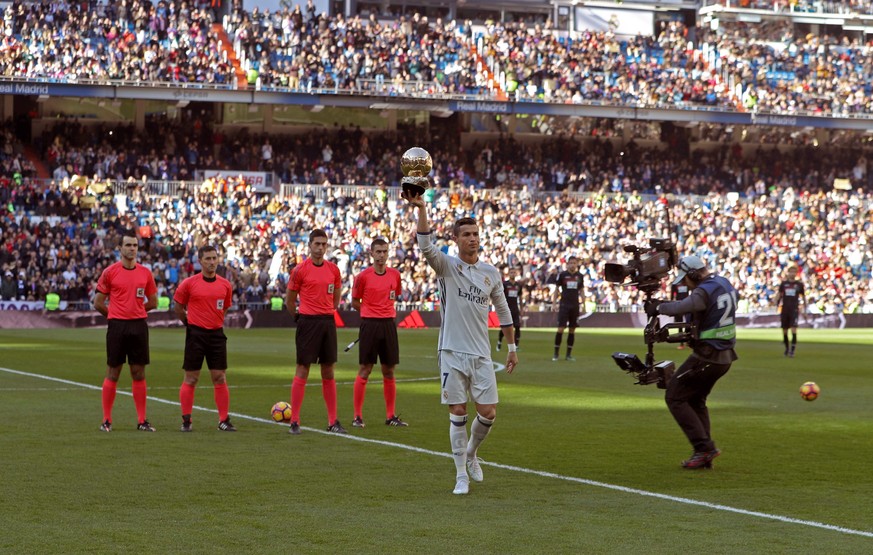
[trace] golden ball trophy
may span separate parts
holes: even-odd
[[[432,186],[428,177],[433,167],[433,162],[431,156],[425,149],[418,147],[413,147],[406,151],[401,158],[401,168],[404,176],[401,181],[402,191],[406,193],[410,196],[422,195],[426,189]]]

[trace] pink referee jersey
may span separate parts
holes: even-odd
[[[184,279],[174,294],[174,299],[176,303],[187,305],[187,319],[189,324],[202,328],[213,330],[222,328],[226,312],[232,303],[232,286],[228,280],[218,275],[213,279],[208,280],[200,273]]]
[[[147,268],[137,263],[133,269],[126,269],[121,262],[116,262],[105,269],[98,280],[97,291],[105,295],[109,301],[107,318],[123,320],[144,319],[147,315],[144,305],[147,298],[157,293],[157,288],[152,274]]]
[[[376,273],[375,269],[371,266],[359,274],[355,279],[352,294],[353,299],[361,299],[361,318],[392,318],[396,317],[395,301],[402,293],[400,272],[393,268],[387,268],[384,274],[380,275]]]
[[[307,259],[292,271],[288,288],[298,292],[299,303],[299,314],[304,315],[331,315],[335,312],[334,301],[334,291],[341,289],[341,277],[338,267],[330,261],[324,260],[321,265],[315,265],[311,259]]]

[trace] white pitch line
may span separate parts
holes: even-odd
[[[873,532],[852,529],[820,522],[749,510],[703,501],[586,479],[505,464],[482,461],[481,465],[547,478],[586,485],[631,494],[737,514],[839,532],[845,534],[873,538]],[[353,441],[396,448],[443,458],[451,458],[452,454],[381,440],[377,440],[348,434],[339,435],[318,429],[300,426],[304,430]],[[92,390],[102,391],[102,387],[44,375],[0,367],[0,371],[23,376],[57,382]],[[256,417],[230,411],[230,415],[240,419],[275,425],[282,425],[270,419]],[[179,406],[178,402],[151,396],[147,396],[149,400],[173,406]],[[216,410],[196,405],[192,408],[215,414]],[[118,391],[122,394],[132,396],[130,392]]]

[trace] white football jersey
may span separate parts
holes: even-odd
[[[475,264],[464,263],[460,258],[443,253],[432,242],[432,234],[418,233],[418,244],[429,265],[435,270],[438,277],[442,323],[439,336],[438,349],[477,355],[490,358],[491,348],[488,330],[488,316],[493,303],[501,326],[512,326],[512,316],[503,292],[502,277],[497,268],[480,260]]]

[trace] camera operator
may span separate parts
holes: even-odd
[[[735,323],[737,291],[725,278],[711,273],[702,259],[694,255],[681,258],[678,264],[678,274],[673,284],[685,283],[692,291],[684,300],[674,302],[648,301],[645,307],[646,313],[650,316],[661,314],[672,316],[690,313],[697,332],[690,342],[693,351],[668,382],[665,399],[671,413],[693,446],[693,455],[681,464],[686,469],[709,468],[713,459],[721,454],[710,437],[710,421],[706,400],[716,382],[726,373],[737,356],[734,350],[736,340]]]

